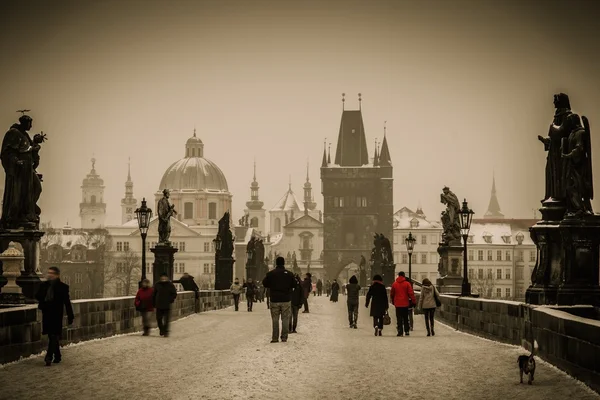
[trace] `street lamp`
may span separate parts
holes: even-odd
[[[142,273],[141,280],[138,286],[142,287],[141,286],[142,281],[146,279],[146,239],[150,221],[152,217],[152,211],[148,206],[144,197],[142,201],[140,207],[135,210],[137,216],[138,224],[140,232],[142,239]]]
[[[416,240],[413,236],[411,232],[410,231],[408,236],[405,240],[409,259],[409,281],[412,287],[413,284],[412,279],[412,256]]]
[[[474,212],[468,206],[466,199],[464,199],[461,210],[459,211],[460,219],[460,224],[461,234],[463,238],[464,243],[463,256],[463,281],[462,285],[461,296],[465,296],[467,297],[471,296],[471,286],[468,279],[468,275],[467,260],[468,256],[467,249],[467,245],[468,237]]]
[[[221,246],[222,242],[219,236],[217,235],[215,239],[213,239],[214,250],[218,253],[221,249]]]

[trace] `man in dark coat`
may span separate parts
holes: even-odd
[[[322,296],[323,287],[323,283],[321,279],[318,279],[316,284],[317,294],[318,296]]]
[[[51,366],[52,361],[57,364],[61,361],[60,342],[60,338],[62,333],[63,313],[66,307],[68,325],[72,324],[74,319],[74,315],[69,293],[69,286],[60,281],[60,270],[53,266],[48,269],[47,280],[41,284],[36,296],[39,303],[38,307],[42,312],[42,333],[48,335],[48,349],[45,358],[46,366]]]
[[[195,293],[195,297],[198,298],[199,296],[199,288],[195,281],[194,282],[194,277],[185,272],[179,281],[185,291],[192,291]]]
[[[295,274],[296,286],[292,291],[291,300],[291,308],[292,312],[289,325],[289,329],[290,333],[297,333],[297,329],[299,309],[302,307],[305,301],[305,297],[300,276]]]
[[[310,294],[312,290],[312,282],[311,275],[310,273],[306,273],[304,279],[302,283],[302,287],[304,296],[304,308],[303,313],[309,313],[308,299]]]
[[[155,284],[153,296],[153,304],[156,311],[156,317],[159,330],[161,336],[168,337],[169,335],[170,312],[172,303],[174,302],[177,296],[177,291],[173,283],[169,279],[167,274],[163,273],[160,278],[160,281]]]
[[[268,272],[263,281],[263,286],[269,290],[270,306],[273,327],[271,344],[279,342],[279,321],[281,317],[281,338],[282,342],[287,342],[289,330],[289,321],[291,314],[291,296],[292,290],[296,288],[297,284],[291,272],[285,269],[285,259],[282,257],[277,257],[276,262],[276,268]]]

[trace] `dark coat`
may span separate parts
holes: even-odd
[[[361,289],[360,285],[356,283],[350,283],[346,285],[347,297],[347,303],[350,304],[359,304],[360,289]]]
[[[388,310],[389,306],[387,292],[385,287],[382,282],[374,281],[370,287],[366,297],[366,305],[368,308],[371,303],[370,316],[375,317],[382,317]]]
[[[297,285],[295,289],[293,289],[291,297],[291,305],[299,308],[303,306],[305,297],[304,291],[302,287],[301,286],[301,282],[296,280],[297,284]]]
[[[310,278],[305,278],[302,283],[302,287],[305,298],[308,298],[312,290],[312,282]]]
[[[196,292],[200,290],[199,289],[198,285],[194,282],[194,277],[190,275],[186,277],[184,276],[180,278],[179,282],[182,286],[185,291],[192,291]]]
[[[317,290],[321,290],[323,287],[323,282],[319,279],[318,281],[317,279],[317,285],[316,283]]]
[[[153,299],[153,304],[156,309],[163,310],[167,310],[171,308],[171,305],[175,300],[177,296],[177,291],[174,285],[171,281],[160,281],[155,284],[154,288]]]
[[[51,284],[49,280],[40,284],[36,297],[39,303],[38,307],[42,312],[42,333],[49,335],[61,335],[62,329],[64,310],[66,308],[68,323],[71,324],[74,319],[74,315],[69,293],[69,286],[61,281],[55,282],[53,300],[46,303],[46,296]]]
[[[330,300],[337,303],[339,294],[340,287],[338,283],[337,282],[333,282],[331,288],[331,293]]]
[[[277,303],[284,302],[286,303],[291,301],[291,291],[298,285],[292,273],[284,268],[279,266],[268,272],[263,281],[263,286],[269,290],[270,302]]]
[[[253,300],[257,294],[258,288],[254,282],[250,283],[244,283],[243,287],[246,289],[246,297],[249,301],[251,299]]]

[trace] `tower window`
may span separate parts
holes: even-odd
[[[213,202],[212,202],[208,204],[208,209],[209,219],[217,219],[217,204]]]
[[[191,202],[188,202],[184,203],[184,219],[193,219],[193,203]]]
[[[258,223],[259,221],[257,217],[253,217],[250,221],[250,226],[254,228],[258,228]]]
[[[91,204],[96,204],[96,196],[94,195],[92,195],[90,199]]]

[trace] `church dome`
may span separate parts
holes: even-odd
[[[228,191],[228,185],[225,176],[219,167],[213,162],[203,157],[204,146],[200,138],[196,137],[196,133],[194,129],[194,136],[188,139],[186,143],[186,148],[185,157],[173,163],[165,172],[161,180],[159,191],[164,189],[175,190],[205,190]]]

